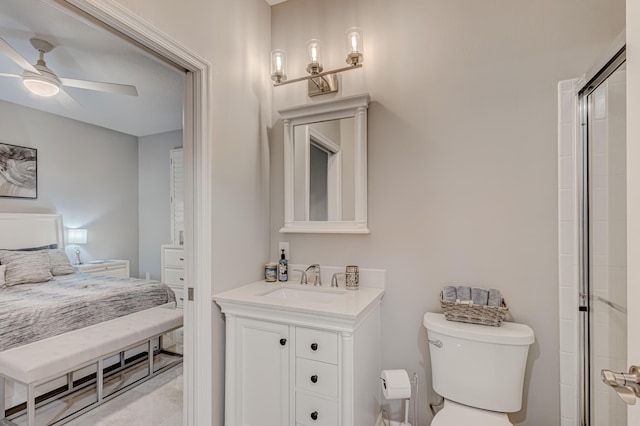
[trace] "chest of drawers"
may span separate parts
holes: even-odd
[[[161,278],[162,282],[168,285],[175,293],[176,295],[177,307],[182,308],[184,304],[184,296],[185,264],[184,249],[182,246],[166,245],[161,245],[161,259],[162,265]]]

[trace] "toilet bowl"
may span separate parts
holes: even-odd
[[[455,402],[445,399],[444,406],[437,414],[432,421],[431,426],[461,426],[465,425],[484,426],[512,426],[506,413],[493,412],[459,404]]]
[[[427,330],[431,359],[432,384],[434,391],[446,399],[444,406],[434,418],[431,426],[510,426],[507,414],[521,410],[524,376],[529,346],[534,342],[534,333],[527,325],[505,322],[499,327],[488,326],[449,321],[445,319],[443,314],[425,313],[423,324]]]

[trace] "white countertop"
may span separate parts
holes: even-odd
[[[240,307],[245,310],[251,306],[257,310],[267,309],[294,314],[311,314],[318,316],[355,321],[359,319],[372,308],[379,303],[384,294],[384,289],[367,287],[361,284],[359,290],[348,290],[343,287],[333,288],[327,285],[320,287],[291,283],[260,281],[214,295],[212,299],[222,308],[222,312],[231,311],[233,306]],[[294,300],[287,300],[267,297],[263,295],[279,288],[288,288],[300,290],[318,291],[324,293],[337,293],[341,296],[328,303]],[[322,295],[318,295],[321,300]]]

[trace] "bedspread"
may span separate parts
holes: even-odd
[[[175,295],[167,285],[157,281],[129,278],[124,279],[98,275],[77,273],[55,277],[51,282],[18,285],[0,289],[0,351],[32,342],[167,303],[175,301]]]

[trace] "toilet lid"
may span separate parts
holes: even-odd
[[[437,413],[430,426],[513,426],[508,419],[507,414],[483,410],[459,404],[449,400],[445,400],[444,408]]]

